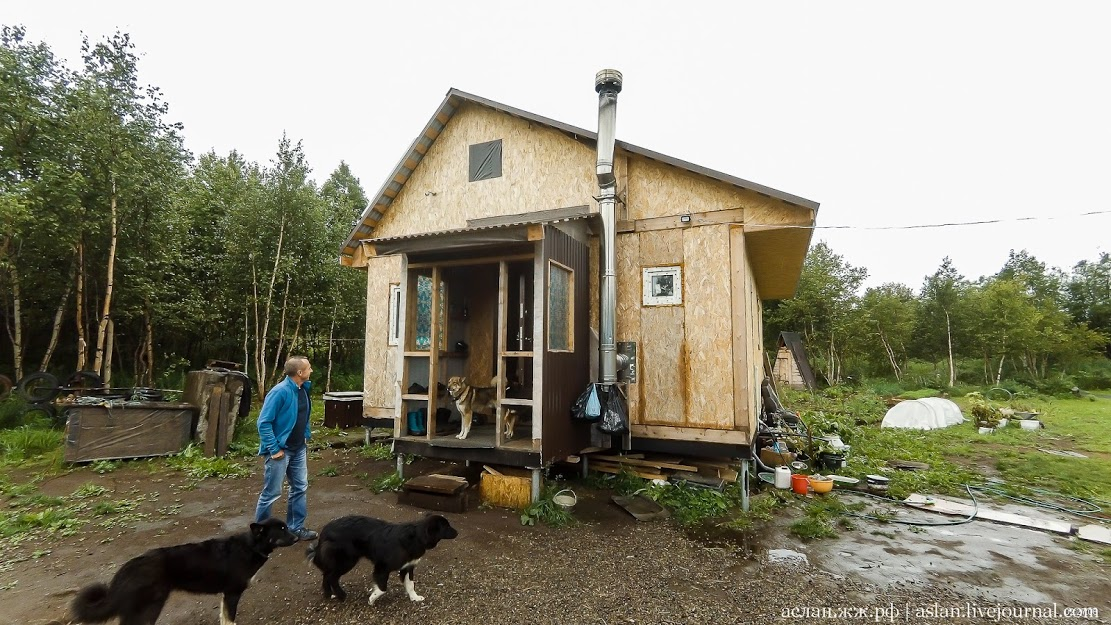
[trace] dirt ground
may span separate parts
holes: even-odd
[[[589,623],[593,624],[950,622],[1077,623],[1107,622],[1111,616],[1111,587],[1100,551],[1070,548],[1070,540],[982,523],[966,533],[992,541],[991,549],[966,549],[951,530],[901,531],[865,522],[844,538],[802,544],[785,531],[783,519],[753,537],[709,527],[688,532],[669,522],[640,523],[609,502],[609,492],[572,484],[581,499],[574,512],[580,523],[572,528],[525,527],[513,511],[481,507],[448,516],[459,531],[458,539],[444,542],[424,557],[414,579],[425,602],[411,603],[394,576],[386,595],[371,607],[366,604],[371,568],[364,563],[343,578],[350,597],[343,604],[321,596],[319,572],[304,558],[304,544],[278,550],[240,603],[238,624],[471,623]],[[0,622],[27,625],[67,622],[66,607],[80,585],[109,579],[122,563],[149,548],[198,540],[247,528],[261,484],[257,464],[251,477],[195,482],[156,463],[131,462],[104,476],[85,469],[50,479],[39,485],[44,495],[67,496],[89,481],[111,490],[98,499],[138,503],[134,509],[94,519],[72,536],[0,543]],[[393,471],[393,462],[367,460],[351,449],[326,449],[310,459],[309,528],[345,514],[367,514],[395,521],[410,520],[424,511],[397,504],[395,493],[374,494],[367,487],[368,479]],[[219,597],[174,594],[158,623],[191,625],[219,623]],[[407,468],[407,476],[438,470],[439,464],[422,460]],[[1066,618],[1065,608],[1098,608],[1095,618]],[[993,613],[995,609],[1041,608],[1049,615]],[[320,475],[327,466],[336,468],[336,476]]]

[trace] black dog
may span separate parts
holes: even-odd
[[[369,604],[373,604],[386,590],[389,573],[397,570],[410,599],[416,602],[425,600],[414,590],[413,571],[420,558],[441,540],[457,538],[458,533],[442,515],[429,515],[417,521],[397,524],[365,516],[351,515],[331,521],[322,528],[319,538],[308,550],[308,556],[323,573],[323,591],[325,596],[344,600],[347,594],[340,585],[340,578],[354,567],[361,557],[374,563],[374,576],[375,586],[369,598]]]
[[[175,546],[153,549],[128,561],[118,571],[109,585],[98,583],[87,586],[78,593],[71,606],[72,617],[79,622],[100,623],[118,615],[121,625],[154,625],[170,593],[175,590],[206,594],[222,593],[221,625],[234,625],[238,603],[253,577],[266,562],[271,552],[278,547],[291,545],[298,540],[280,519],[269,519],[261,523],[251,523],[250,531],[231,536]]]

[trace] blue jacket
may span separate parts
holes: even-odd
[[[257,426],[260,437],[259,455],[272,455],[285,448],[285,444],[297,421],[299,387],[287,376],[284,380],[276,385],[267,393],[257,420]],[[305,440],[312,438],[308,420],[305,427]],[[311,382],[307,380],[302,385],[307,394],[311,388]],[[311,401],[309,407],[311,417]]]

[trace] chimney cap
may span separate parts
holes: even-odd
[[[622,88],[622,76],[621,72],[615,69],[604,69],[597,72],[595,81],[596,85],[596,92],[601,92],[605,90],[619,93]]]

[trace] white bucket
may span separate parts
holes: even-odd
[[[570,489],[565,489],[558,492],[552,497],[552,501],[557,505],[566,510],[570,511],[577,503],[577,495]]]
[[[792,472],[790,468],[786,466],[779,466],[775,468],[775,475],[774,484],[777,489],[789,489],[791,486],[791,478]]]

